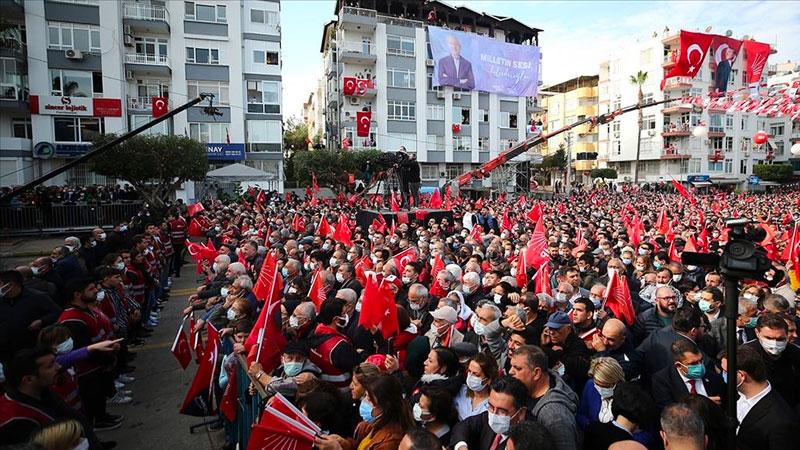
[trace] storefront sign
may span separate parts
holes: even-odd
[[[32,114],[53,115],[83,116],[96,117],[122,117],[122,108],[121,99],[115,98],[62,97],[56,96],[41,96],[31,95],[29,98],[30,110]]]
[[[85,144],[56,144],[55,149],[55,156],[64,157],[76,157],[84,155],[92,146]]]
[[[241,160],[245,159],[245,147],[243,143],[234,143],[230,144],[222,143],[207,143],[207,156],[209,160]]]

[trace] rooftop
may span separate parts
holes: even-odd
[[[584,87],[594,87],[598,85],[599,75],[582,75],[560,83],[542,88],[542,93],[564,93]]]

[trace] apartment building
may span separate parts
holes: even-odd
[[[324,142],[324,134],[325,120],[324,116],[325,110],[325,102],[324,83],[322,79],[316,80],[315,89],[310,93],[307,101],[303,105],[303,119],[307,129],[309,142],[316,143],[318,139]]]
[[[6,2],[21,25],[22,56],[2,54],[3,81],[12,80],[0,102],[0,157],[3,169],[2,185],[13,185],[28,181],[88,151],[92,139],[100,133],[124,133],[152,120],[153,97],[166,97],[170,110],[203,93],[213,93],[222,116],[205,115],[200,104],[146,131],[186,135],[206,144],[212,168],[239,161],[266,172],[272,188],[283,189],[280,0],[200,1],[159,0],[121,1],[80,0],[16,0]],[[113,182],[93,173],[83,164],[49,182],[53,184],[87,184]]]
[[[746,183],[754,165],[768,161],[783,162],[788,160],[792,127],[787,117],[765,118],[748,113],[713,110],[694,111],[691,105],[675,102],[645,109],[639,161],[639,182],[686,181],[709,178],[696,185]],[[638,102],[638,86],[630,82],[630,77],[640,70],[649,73],[643,88],[645,102],[688,96],[706,95],[714,89],[714,76],[715,64],[713,55],[709,53],[695,78],[677,77],[668,79],[662,92],[659,86],[664,73],[675,64],[675,56],[680,46],[679,33],[666,31],[626,47],[601,64],[599,78],[599,106],[601,114]],[[619,116],[599,129],[599,164],[617,169],[620,181],[633,181],[636,162],[638,116],[634,112]],[[733,65],[728,90],[742,89],[747,85],[743,68],[743,58],[740,52]],[[769,133],[771,146],[753,146],[752,137],[759,129]],[[703,138],[693,136],[693,130],[700,122],[708,125],[708,136]],[[766,70],[762,82],[767,82]]]
[[[377,148],[387,151],[396,151],[402,147],[415,154],[420,163],[423,185],[433,186],[484,163],[528,135],[528,121],[532,114],[540,110],[532,98],[505,96],[473,90],[433,86],[433,61],[426,28],[429,24],[483,35],[505,42],[527,45],[538,45],[538,35],[542,30],[525,25],[512,18],[477,12],[465,7],[453,7],[437,1],[391,0],[337,0],[335,13],[338,19],[325,25],[321,44],[325,90],[325,136],[329,147],[336,147],[346,139],[356,148]],[[346,76],[372,80],[375,88],[365,88],[357,95],[343,95],[343,81]],[[356,112],[371,110],[372,120],[369,137],[356,137]],[[526,164],[530,157],[522,154],[511,164]],[[494,186],[504,177],[493,176]],[[483,180],[483,186],[492,186],[492,180]]]
[[[542,120],[543,132],[549,133],[588,117],[598,115],[598,83],[599,77],[595,75],[584,75],[556,84],[544,87],[540,93],[541,99],[541,105],[546,114]],[[598,129],[588,124],[584,124],[547,141],[547,147],[541,152],[548,155],[563,146],[575,172],[574,182],[588,182],[589,171],[597,167],[596,161],[598,150]]]

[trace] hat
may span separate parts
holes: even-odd
[[[284,354],[301,354],[306,357],[308,356],[308,348],[303,342],[292,341],[287,343],[283,351]]]
[[[402,287],[402,282],[401,278],[394,275],[390,275],[383,278],[383,281],[386,282],[393,284],[399,289],[403,288]]]
[[[435,310],[430,314],[434,319],[443,320],[451,324],[456,323],[457,319],[457,313],[453,307],[447,306],[443,306]]]
[[[564,326],[573,325],[567,313],[560,311],[551,314],[548,319],[547,323],[544,325],[548,328],[558,329]]]
[[[364,362],[375,365],[381,372],[385,371],[385,367],[386,355],[382,354],[373,354],[368,357]]]

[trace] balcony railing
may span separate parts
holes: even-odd
[[[421,21],[405,19],[390,16],[378,15],[378,20],[383,23],[390,25],[403,26],[412,28],[423,27],[423,22]]]
[[[376,17],[377,14],[375,10],[360,8],[356,7],[344,6],[341,10],[341,14],[345,14],[361,16],[368,17]]]
[[[142,20],[156,20],[169,22],[169,12],[164,6],[155,6],[140,4],[131,4],[127,3],[123,5],[123,10],[124,18]]]
[[[360,42],[343,42],[339,48],[342,52],[357,53],[368,55],[375,55],[375,46],[372,44],[367,44]]]
[[[132,110],[143,111],[148,111],[152,110],[152,97],[132,97],[128,96],[127,99],[127,103],[128,109]]]
[[[170,62],[169,57],[163,55],[149,54],[145,54],[129,53],[125,55],[126,63],[134,64],[157,65],[164,65],[169,66]]]
[[[672,159],[685,159],[690,158],[691,155],[686,151],[680,151],[677,147],[673,146],[667,146],[662,149],[661,155],[661,159],[667,160]]]
[[[689,85],[689,87],[692,83],[692,79],[688,77],[681,76],[677,77],[667,78],[665,85],[665,88],[679,87]]]
[[[686,135],[690,134],[689,124],[685,123],[673,123],[669,124],[665,124],[664,130],[662,134],[666,136],[673,135]]]
[[[28,89],[21,85],[13,84],[0,84],[0,100],[21,101],[28,101]]]

